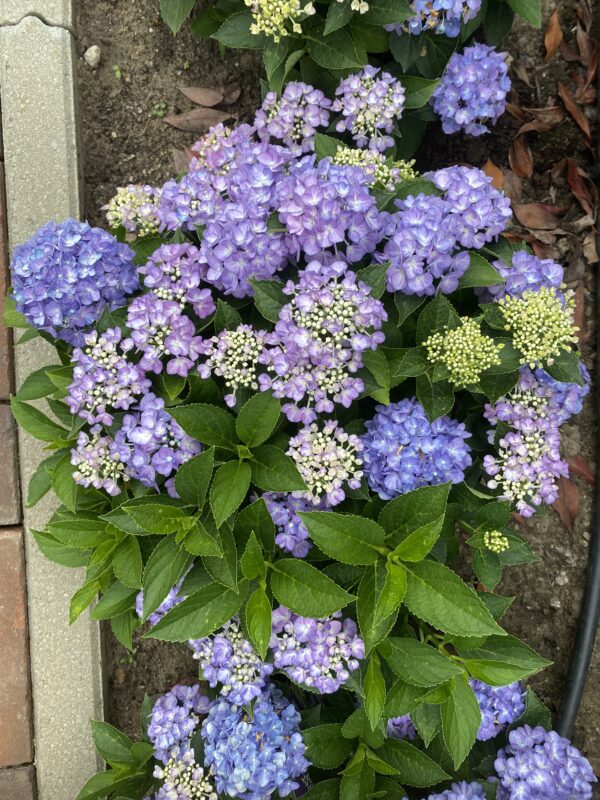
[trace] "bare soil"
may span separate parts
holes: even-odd
[[[233,110],[240,121],[249,118],[259,102],[260,59],[255,52],[230,50],[223,57],[214,43],[196,39],[185,29],[175,38],[158,19],[158,0],[91,0],[78,4],[77,39],[81,125],[83,135],[86,215],[95,224],[103,222],[100,207],[110,199],[117,187],[133,181],[160,184],[176,173],[172,150],[191,143],[195,136],[166,126],[161,116],[189,110],[190,104],[178,91],[178,86],[221,86],[235,80],[242,86],[242,95]],[[592,491],[588,483],[574,476],[579,493],[579,507],[572,532],[567,532],[555,510],[524,525],[525,534],[542,561],[509,571],[498,591],[518,597],[505,619],[508,629],[555,663],[531,683],[551,709],[558,710],[580,605],[592,520]],[[567,267],[567,281],[574,288],[581,286],[581,318],[591,336],[592,274],[583,254],[582,241],[589,230],[578,221],[584,214],[570,192],[564,176],[551,169],[567,155],[588,169],[594,161],[577,126],[569,116],[549,132],[528,134],[534,165],[531,180],[510,178],[505,187],[516,202],[547,203],[561,208],[560,233],[539,236]],[[107,632],[108,720],[128,733],[136,735],[143,696],[165,691],[178,681],[194,680],[196,667],[186,647],[142,640],[132,657]],[[560,104],[556,94],[557,80],[568,84],[574,67],[557,54],[544,65],[544,29],[554,7],[546,3],[542,32],[519,23],[503,46],[513,56],[513,103],[536,108]],[[489,160],[509,174],[508,147],[520,123],[507,113],[490,136],[467,141],[457,136],[445,138],[443,152],[439,148],[442,137],[433,129],[423,147],[417,165],[424,169],[465,161],[481,166]],[[597,646],[574,738],[600,773],[600,650]],[[583,413],[563,430],[565,456],[580,456],[594,469],[597,425],[589,398]],[[576,20],[574,0],[561,0],[558,8],[565,37],[571,41]],[[89,46],[98,44],[102,53],[100,67],[93,71],[82,58]],[[583,346],[586,363],[591,366],[593,355],[587,342]],[[585,109],[593,123],[593,111]]]

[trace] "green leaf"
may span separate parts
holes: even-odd
[[[13,396],[10,401],[13,415],[20,426],[37,439],[49,442],[66,439],[68,435],[68,431],[50,419],[36,408],[20,401]]]
[[[405,295],[397,291],[394,295],[394,303],[398,311],[398,317],[397,326],[401,327],[407,318],[422,306],[426,298],[413,295]]]
[[[218,29],[226,18],[226,14],[222,10],[218,9],[213,6],[202,8],[192,21],[190,27],[193,34],[200,37],[205,38],[212,36]]]
[[[461,277],[458,284],[459,288],[483,287],[503,284],[505,281],[497,270],[492,266],[488,260],[484,258],[479,254],[471,251],[469,254],[470,261],[469,266],[466,271]]]
[[[93,775],[86,783],[75,799],[78,800],[100,800],[107,797],[112,790],[117,787],[117,781],[115,773],[111,771],[105,771]]]
[[[364,682],[364,705],[371,728],[374,731],[382,715],[385,704],[386,696],[385,682],[381,670],[379,659],[375,652],[372,654],[368,664]]]
[[[562,350],[560,354],[554,358],[553,363],[544,366],[545,371],[558,381],[575,383],[581,386],[585,383],[580,371],[580,357],[576,351]]]
[[[181,508],[169,505],[164,505],[157,503],[152,503],[145,505],[132,505],[124,504],[121,508],[140,526],[149,533],[165,535],[173,532],[178,529],[181,522],[187,515]]]
[[[315,151],[318,159],[321,160],[322,158],[335,156],[339,147],[343,145],[340,140],[324,134],[317,132],[315,136]],[[330,7],[330,8],[337,4],[337,0]]]
[[[552,662],[541,657],[525,644],[515,637],[494,635],[489,637],[482,646],[471,650],[462,648],[457,649],[466,668],[473,677],[495,686],[502,686],[513,682],[522,680],[549,666]]]
[[[272,611],[270,601],[263,588],[258,587],[253,593],[249,599],[245,610],[247,631],[251,641],[258,655],[264,660],[267,653],[271,635],[272,623]]]
[[[446,328],[456,328],[460,323],[460,318],[449,300],[442,294],[437,294],[434,299],[427,304],[421,313],[417,325],[417,341],[420,343],[426,340],[432,333],[443,330]]]
[[[73,477],[73,467],[71,463],[71,456],[70,451],[63,455],[51,472],[51,479],[52,487],[59,500],[66,506],[68,510],[74,512],[76,503],[77,487]]]
[[[190,557],[184,549],[177,546],[173,537],[166,537],[159,542],[150,556],[143,572],[143,612],[142,621],[146,620],[150,614],[158,608],[166,597],[169,591],[181,577],[189,563]]]
[[[423,741],[427,748],[441,727],[441,719],[439,706],[424,702],[412,712],[411,717],[413,723]]]
[[[222,557],[205,556],[203,560],[206,568],[210,575],[217,581],[237,592],[238,580],[237,553],[236,544],[231,529],[227,526],[223,526],[218,534],[220,547],[222,551]]]
[[[494,0],[494,2],[488,2],[483,24],[486,42],[490,45],[495,47],[499,45],[512,28],[514,17],[514,12],[505,0]]]
[[[142,558],[139,544],[135,536],[126,536],[116,549],[113,558],[113,568],[115,575],[124,585],[133,589],[139,589],[142,585]]]
[[[371,289],[370,294],[376,298],[380,298],[384,293],[386,286],[386,278],[390,263],[386,262],[382,264],[372,264],[357,271],[357,275],[358,279],[364,282]],[[374,352],[372,351],[365,351],[365,356],[367,352]]]
[[[362,66],[364,62],[357,51],[351,35],[344,28],[334,31],[325,36],[324,31],[324,25],[320,23],[312,27],[305,35],[309,55],[318,65],[329,70],[335,70],[350,69]]]
[[[90,550],[65,545],[49,533],[32,530],[31,532],[42,554],[51,561],[67,567],[78,567],[85,566],[89,560]]]
[[[47,493],[52,488],[50,476],[54,466],[62,457],[59,452],[54,454],[40,462],[34,472],[29,482],[27,496],[26,507],[29,508],[37,504]]]
[[[494,403],[501,397],[507,394],[515,385],[520,377],[518,371],[495,374],[486,371],[480,377],[480,386],[487,398]]]
[[[370,25],[377,25],[396,24],[404,21],[414,14],[414,11],[409,4],[401,0],[369,0],[369,10],[365,14],[361,15],[361,20]],[[404,85],[404,77],[402,82]]]
[[[100,590],[100,583],[96,578],[88,581],[71,597],[69,613],[69,623],[73,624],[81,614],[93,601]]]
[[[400,781],[410,786],[423,787],[428,787],[446,779],[450,777],[438,764],[413,745],[404,740],[388,739],[377,753],[379,757],[393,768],[398,776]]]
[[[527,687],[526,694],[526,709],[524,713],[511,727],[511,729],[527,724],[533,727],[540,725],[546,730],[552,730],[552,718],[549,710],[540,700],[530,687]]]
[[[361,761],[351,771],[349,768],[343,773],[340,788],[339,800],[364,800],[364,798],[370,797],[375,785],[375,773],[363,754]]]
[[[479,597],[495,619],[500,620],[514,601],[516,597],[505,597],[489,592],[478,592]]]
[[[5,327],[12,328],[30,328],[29,324],[25,318],[24,315],[16,311],[16,305],[13,296],[9,295],[4,298],[4,306],[2,320]]]
[[[500,580],[501,576],[501,564],[498,555],[484,548],[476,548],[473,553],[472,563],[474,572],[481,584],[490,590],[494,589]]]
[[[390,34],[385,29],[378,25],[366,24],[361,18],[362,15],[358,14],[351,20],[349,28],[356,47],[358,52],[375,53],[384,53],[389,51],[389,44]]]
[[[355,599],[354,595],[349,594],[320,571],[308,563],[299,559],[289,558],[272,563],[271,589],[274,595],[281,604],[302,616],[319,618],[331,615],[347,605]]]
[[[433,561],[425,561],[406,565],[408,582],[404,603],[414,615],[445,632],[461,636],[486,636],[495,634],[504,635],[502,630],[493,619],[490,613],[474,591],[470,588],[453,572],[445,566]]]
[[[112,618],[121,614],[135,605],[135,600],[137,593],[137,589],[132,589],[124,585],[116,580],[103,595],[92,611],[90,617],[95,620],[103,620]]]
[[[249,49],[263,49],[266,44],[266,38],[264,34],[255,34],[251,33],[250,27],[252,23],[252,14],[248,11],[244,11],[230,15],[211,37],[227,47]]]
[[[279,419],[281,408],[280,403],[268,390],[256,394],[248,400],[240,410],[236,423],[236,431],[240,440],[249,447],[253,448],[263,443],[273,432]]]
[[[330,511],[299,512],[299,516],[307,528],[313,540],[326,554],[340,562],[359,565],[368,565],[377,560],[383,547],[385,536],[385,532],[382,527],[375,522],[366,518],[348,514],[341,514]]]
[[[212,445],[235,451],[238,441],[235,431],[235,421],[233,416],[228,412],[216,406],[202,403],[172,408],[169,412],[187,434],[206,445]]]
[[[50,379],[48,375],[48,367],[44,367],[29,374],[19,388],[17,392],[16,396],[19,401],[30,401],[46,397],[56,391],[56,387]]]
[[[303,800],[339,800],[339,795],[340,779],[328,779],[314,784],[308,792],[302,795]]]
[[[256,279],[250,278],[249,282],[254,291],[254,301],[256,306],[263,317],[269,321],[274,322],[278,321],[281,308],[289,302],[289,297],[283,293],[283,285],[277,281],[261,281]]]
[[[216,331],[227,330],[233,330],[241,324],[242,320],[238,311],[229,304],[220,299],[217,302],[217,309],[215,314],[214,323],[215,329]]]
[[[507,0],[508,3],[513,10],[536,28],[540,28],[542,21],[541,4],[540,0]]]
[[[187,503],[202,509],[215,463],[215,447],[211,447],[180,466],[175,476],[175,486],[177,494]]]
[[[129,610],[110,619],[111,630],[115,638],[129,651],[133,653],[133,633],[139,626],[140,622],[134,610]]]
[[[419,346],[407,350],[395,372],[395,376],[408,377],[416,377],[426,372],[430,369],[431,365],[427,358],[427,352],[425,346]]]
[[[338,723],[332,723],[308,728],[302,732],[304,743],[307,749],[307,757],[314,766],[323,769],[334,769],[344,762],[349,756],[352,751],[352,746],[350,740],[343,737],[342,732],[342,725]]]
[[[353,17],[353,12],[351,6],[351,0],[342,0],[342,2],[337,1],[330,3],[327,13],[326,22],[323,34],[325,36],[344,27]]]
[[[432,523],[436,523],[445,514],[450,486],[449,482],[433,486],[422,487],[399,496],[386,504],[381,511],[378,520],[380,525],[385,529],[391,544],[396,545],[401,543],[411,534],[419,535],[421,531],[426,531]]]
[[[107,524],[100,520],[79,516],[51,521],[46,528],[47,532],[66,545],[82,548],[96,547],[103,544],[112,537],[107,532]]]
[[[384,712],[387,719],[412,713],[418,706],[423,696],[427,693],[427,689],[410,684],[403,680],[399,679],[393,683],[392,687],[388,690]]]
[[[463,675],[454,679],[452,692],[447,700],[441,707],[442,732],[445,745],[452,758],[455,771],[463,763],[476,740],[477,733],[482,721],[481,711],[476,696]]]
[[[210,505],[218,528],[236,511],[246,496],[250,484],[251,474],[250,466],[246,462],[240,461],[230,461],[220,466],[215,473],[210,490]]]
[[[388,634],[396,619],[398,607],[402,601],[405,587],[399,584],[397,576],[391,577],[385,564],[382,559],[366,570],[359,586],[357,602],[357,616],[362,636],[365,643],[365,652],[369,652]],[[394,570],[404,571],[400,568],[392,565]]]
[[[450,412],[454,404],[454,393],[450,385],[446,382],[437,382],[433,384],[428,374],[417,376],[416,383],[416,392],[418,400],[422,404],[427,415],[430,421],[434,421],[440,417]]]
[[[275,527],[266,506],[264,499],[260,498],[253,503],[245,507],[237,516],[235,521],[234,532],[238,541],[242,543],[246,541],[251,532],[255,532],[265,550],[270,553],[274,549]]]
[[[435,648],[411,638],[403,638],[391,637],[386,642],[386,648],[383,653],[386,661],[394,673],[404,681],[419,687],[430,687],[437,686],[461,674],[461,669],[448,658]],[[388,643],[391,649],[388,655],[387,648]]]
[[[166,641],[185,641],[189,639],[197,639],[207,636],[220,627],[238,612],[244,600],[246,585],[240,586],[239,594],[219,583],[215,582],[205,586],[187,598],[169,612],[147,633],[146,637]]]
[[[162,18],[174,34],[177,33],[193,9],[195,4],[195,0],[161,0],[160,5],[160,10]]]
[[[253,451],[253,458],[250,463],[252,476],[252,483],[264,491],[285,492],[305,490],[306,486],[292,460],[279,449],[269,445],[261,445]]]
[[[253,580],[265,574],[266,568],[261,548],[256,535],[254,531],[252,531],[241,559],[241,567],[243,575],[249,580]]]
[[[405,75],[401,77],[401,82],[405,89],[405,102],[404,106],[406,109],[413,108],[421,108],[426,105],[440,81],[437,79],[433,80],[415,76]]]
[[[223,552],[219,543],[200,521],[196,520],[195,524],[189,531],[183,541],[184,548],[192,555],[197,556],[206,556],[223,557]]]

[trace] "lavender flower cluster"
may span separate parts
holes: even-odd
[[[451,56],[440,82],[432,94],[431,102],[434,110],[441,120],[444,133],[451,134],[461,130],[473,136],[479,136],[489,131],[487,120],[494,124],[504,112],[506,105],[506,98],[511,86],[505,54],[499,53],[492,47],[478,43],[465,49],[462,53],[456,52]]]
[[[183,685],[177,685],[167,693],[159,697],[154,705],[150,716],[148,728],[148,737],[154,748],[155,758],[164,764],[168,763],[172,756],[188,749],[189,743],[200,722],[199,717],[208,714],[210,702],[207,696],[203,694],[199,685],[195,684],[191,686]]]
[[[322,91],[304,83],[291,81],[286,85],[280,99],[274,91],[265,95],[262,105],[254,118],[254,126],[260,139],[265,140],[276,140],[292,150],[295,154],[313,152],[315,147],[315,134],[319,128],[325,128],[329,125],[331,102]]]
[[[290,552],[295,558],[306,558],[312,546],[307,529],[297,512],[315,510],[315,505],[305,498],[297,498],[290,494],[264,493],[263,498],[277,531],[275,538],[275,544],[283,550]]]
[[[510,265],[501,259],[491,262],[504,280],[503,284],[488,287],[480,293],[485,300],[498,299],[506,296],[513,297],[522,297],[525,292],[537,292],[543,288],[553,288],[557,290],[561,288],[563,284],[564,268],[552,259],[542,259],[524,250],[513,252]]]
[[[439,35],[443,35],[454,38],[459,35],[462,25],[475,17],[481,8],[481,0],[412,0],[410,5],[414,12],[405,22],[393,25],[385,25],[386,29],[393,31],[400,35],[404,33],[416,36],[423,32],[432,31]]]
[[[285,672],[294,682],[307,686],[321,694],[330,694],[336,692],[348,679],[351,673],[359,668],[359,661],[365,657],[364,641],[358,636],[356,623],[350,618],[342,619],[342,612],[337,612],[327,619],[315,619],[303,617],[292,612],[282,605],[272,611],[272,634],[270,642],[275,667]]]
[[[491,686],[479,680],[471,679],[469,683],[478,701],[482,717],[482,721],[477,734],[477,739],[482,742],[494,738],[503,729],[521,717],[525,710],[525,696],[522,685],[518,682],[503,686]]]
[[[463,424],[444,416],[431,423],[421,404],[415,399],[406,399],[386,406],[377,405],[375,418],[365,423],[366,433],[362,438],[363,450],[361,454],[368,483],[371,489],[383,499],[390,499],[423,486],[440,484],[449,481],[456,484],[463,480],[465,471],[471,463],[470,449],[465,441],[471,436]]]

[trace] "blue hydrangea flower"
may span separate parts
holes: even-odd
[[[394,31],[399,35],[406,33],[416,36],[423,32],[432,31],[439,35],[443,35],[454,38],[459,35],[462,25],[475,17],[481,8],[481,0],[412,0],[410,5],[414,12],[414,16],[409,17],[405,22],[399,24],[385,25],[387,30]]]
[[[282,549],[290,553],[297,558],[305,558],[312,547],[312,543],[309,538],[308,530],[298,515],[297,511],[308,511],[315,510],[313,503],[306,499],[295,497],[291,494],[284,494],[266,493],[262,495],[277,531],[275,539],[275,544]]]
[[[278,689],[270,687],[255,703],[252,717],[242,708],[224,700],[214,704],[202,726],[202,735],[205,746],[205,765],[214,777],[218,793],[247,800],[267,800],[275,791],[283,798],[299,787],[298,780],[310,766],[305,757],[305,747],[299,727],[300,715],[293,704],[289,703]]]
[[[365,423],[366,433],[361,437],[364,448],[361,455],[368,484],[382,499],[390,499],[423,486],[441,484],[446,482],[459,483],[464,479],[464,472],[472,462],[470,450],[465,440],[471,436],[464,424],[445,416],[430,422],[421,404],[415,399],[407,399],[386,406],[377,405],[375,418]]]
[[[487,287],[484,291],[480,292],[486,301],[507,296],[514,297],[522,297],[525,292],[538,292],[542,287],[559,289],[563,286],[564,268],[552,259],[542,259],[524,250],[520,250],[513,253],[510,265],[499,259],[491,263],[500,274],[505,282],[494,286]]]
[[[469,683],[478,701],[482,717],[482,721],[477,734],[477,740],[486,741],[495,737],[502,729],[516,721],[525,712],[525,696],[523,687],[518,681],[504,686],[491,686],[481,681],[474,679],[470,679]]]
[[[435,111],[441,119],[443,131],[449,135],[463,129],[469,135],[478,136],[490,131],[485,122],[490,121],[493,125],[504,112],[506,105],[506,98],[511,86],[506,59],[506,54],[497,52],[493,47],[478,43],[460,52],[456,52],[451,56],[440,82],[432,94],[431,102]]]
[[[138,289],[138,277],[133,263],[134,253],[129,246],[118,242],[116,238],[102,229],[90,227],[87,223],[70,219],[60,223],[50,222],[36,232],[31,239],[15,248],[11,265],[13,296],[17,308],[32,326],[70,344],[82,346],[86,331],[93,326],[107,307],[111,310],[123,305],[126,297]]]
[[[157,699],[151,713],[148,728],[148,737],[154,748],[155,758],[165,764],[169,762],[170,758],[183,750],[187,750],[192,736],[199,724],[199,717],[208,713],[211,704],[208,698],[203,692],[199,684],[191,685],[176,685],[168,692]]]
[[[439,793],[430,794],[425,800],[486,800],[486,795],[482,785],[476,782],[469,783],[465,781],[456,783],[452,783],[451,788]]]
[[[387,724],[387,735],[392,738],[414,740],[417,736],[417,732],[409,713],[389,720]]]
[[[499,779],[497,800],[592,800],[592,784],[597,781],[590,763],[571,742],[554,731],[546,731],[540,726],[533,728],[526,725],[510,732],[508,745],[498,753],[494,766]]]

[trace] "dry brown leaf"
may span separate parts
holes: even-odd
[[[553,505],[553,507],[558,513],[563,524],[568,531],[572,532],[575,519],[579,510],[579,489],[572,481],[562,475],[559,479],[559,494],[557,499]]]
[[[560,48],[561,54],[564,60],[568,62],[573,62],[580,61],[580,55],[563,39],[560,44]]]
[[[180,130],[194,132],[204,132],[213,126],[224,122],[232,117],[231,113],[209,108],[197,108],[181,114],[173,116],[165,117],[164,122]]]
[[[509,164],[514,173],[520,177],[531,178],[533,171],[533,160],[531,151],[524,137],[521,136],[514,139],[509,152]]]
[[[542,121],[542,120],[537,119],[532,121],[527,122],[520,127],[517,132],[516,137],[521,136],[529,132],[536,132],[543,133],[548,131],[552,129],[554,125]]]
[[[230,105],[236,102],[240,98],[241,94],[241,88],[237,82],[232,82],[223,87],[223,101],[226,105]]]
[[[518,105],[514,103],[508,102],[506,105],[506,110],[516,119],[522,122],[526,122],[527,118],[526,114],[523,108]]]
[[[540,121],[550,125],[556,125],[563,121],[565,117],[564,109],[560,106],[549,106],[540,108],[530,107],[524,108],[524,110],[533,115]]]
[[[536,256],[541,259],[549,259],[558,260],[560,257],[560,253],[557,248],[549,244],[536,240],[531,245]]]
[[[595,185],[584,175],[576,163],[573,159],[566,158],[567,172],[567,181],[572,193],[575,197],[584,211],[593,217],[595,216],[595,207],[597,200]]]
[[[586,0],[582,0],[582,2],[578,4],[577,9],[577,15],[581,22],[586,32],[590,32],[594,22],[592,12],[590,7]]]
[[[558,49],[563,38],[563,34],[560,23],[557,11],[555,9],[549,21],[548,27],[545,34],[544,40],[546,51],[546,62],[549,61]]]
[[[502,190],[504,185],[504,175],[502,170],[490,159],[488,159],[482,168],[486,175],[492,179],[492,184],[497,190]]]
[[[513,210],[519,222],[524,226],[528,228],[543,230],[553,230],[557,228],[558,224],[555,208],[540,203],[516,204]]]
[[[582,63],[586,66],[588,65],[592,56],[594,48],[594,43],[588,34],[584,31],[582,27],[578,26],[576,33],[577,42]]]
[[[517,77],[524,82],[527,86],[531,86],[529,74],[525,65],[521,60],[515,60],[512,65],[512,67]]]
[[[578,336],[580,343],[587,341],[589,337],[587,321],[587,317],[585,311],[586,300],[585,295],[585,289],[582,283],[579,283],[574,293],[574,304],[575,302],[573,317],[574,324],[578,329]]]
[[[589,143],[591,137],[591,133],[589,123],[586,116],[577,104],[571,93],[565,85],[559,82],[558,87],[559,94],[564,103],[567,110],[584,133]]]
[[[223,93],[219,90],[206,87],[180,87],[179,90],[186,98],[197,105],[205,107],[213,107],[224,101]]]
[[[175,148],[171,149],[172,154],[173,162],[176,173],[180,174],[188,171],[189,165],[189,160],[184,150],[182,150]]]
[[[600,262],[600,257],[598,253],[596,241],[596,237],[592,232],[585,237],[583,244],[583,253],[584,257],[589,264],[594,264]]]
[[[504,171],[504,193],[514,203],[518,203],[521,201],[523,192],[523,183],[522,179],[510,170]]]
[[[574,456],[567,459],[571,473],[583,479],[587,483],[592,486],[595,484],[595,474],[587,461],[580,456]]]

